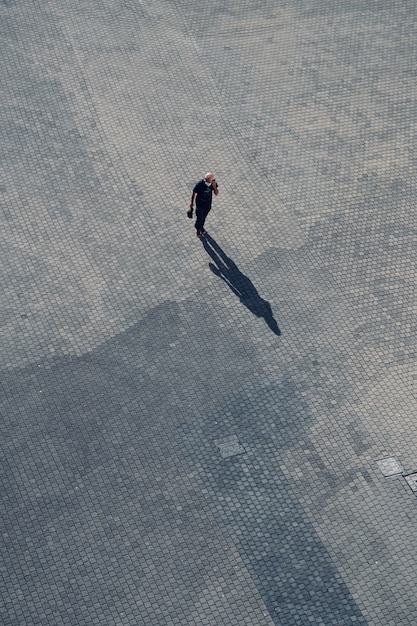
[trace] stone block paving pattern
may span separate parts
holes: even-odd
[[[60,625],[203,626],[415,626],[417,602],[412,590],[417,574],[417,504],[416,335],[417,165],[416,4],[410,0],[237,0],[230,2],[192,0],[51,0],[27,2],[0,1],[0,38],[2,45],[0,118],[1,320],[1,509],[0,622],[6,626]],[[192,187],[207,170],[214,171],[220,190],[207,221],[208,235],[199,241],[186,214]]]

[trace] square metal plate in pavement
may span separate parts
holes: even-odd
[[[376,461],[379,468],[385,477],[388,477],[400,474],[403,472],[403,468],[399,462],[395,457],[389,457]]]
[[[413,492],[417,493],[417,472],[404,476],[405,479]]]
[[[221,439],[215,440],[214,443],[217,448],[219,448],[222,458],[226,458],[237,455],[245,453],[246,451],[243,445],[241,445],[236,435],[231,435]]]

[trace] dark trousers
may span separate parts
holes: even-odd
[[[197,231],[202,231],[204,227],[205,219],[206,221],[207,216],[211,209],[211,205],[207,207],[196,207],[196,218],[195,227]]]

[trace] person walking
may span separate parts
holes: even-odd
[[[190,203],[190,207],[187,213],[189,218],[193,218],[194,199],[196,199],[196,218],[195,225],[197,237],[200,237],[206,233],[204,226],[207,216],[211,208],[213,191],[216,196],[217,196],[219,192],[217,183],[212,173],[208,172],[195,186],[192,192]]]

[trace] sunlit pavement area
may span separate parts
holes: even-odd
[[[416,626],[417,504],[416,334],[417,184],[416,0],[74,0],[0,2],[1,62],[1,332],[2,506],[1,623],[7,626],[45,625],[214,626]],[[221,189],[206,223],[208,235],[199,241],[186,214],[193,185],[210,169]]]

